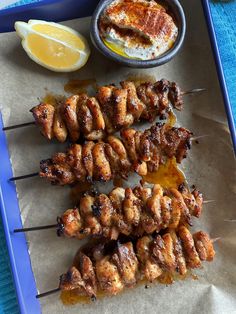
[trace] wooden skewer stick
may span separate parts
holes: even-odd
[[[39,174],[38,172],[34,173],[33,173],[26,175],[19,176],[10,178],[9,181],[15,181],[24,179],[36,176],[40,175]]]
[[[5,131],[11,130],[23,127],[31,126],[36,124],[35,121],[31,121],[31,122],[24,123],[10,126],[4,127],[3,126],[2,130]],[[207,90],[204,88],[195,88],[197,89],[193,89],[186,91],[185,91],[180,94],[185,95],[189,95],[205,91]]]
[[[61,290],[58,286],[58,288],[51,290],[47,291],[47,292],[36,295],[37,300],[39,298],[40,298],[53,294],[60,291]]]
[[[14,229],[14,233],[24,232],[33,231],[47,229],[56,228],[60,226],[57,224],[53,224],[51,225],[40,226],[27,228]]]
[[[14,125],[5,127],[4,126],[2,130],[5,131],[6,131],[19,128],[23,127],[32,126],[30,125],[35,125],[35,121],[31,121],[33,122],[24,123],[16,125]]]

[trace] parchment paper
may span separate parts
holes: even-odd
[[[68,306],[62,305],[58,294],[41,299],[42,313],[61,313],[115,313],[236,313],[236,239],[235,223],[223,221],[227,219],[236,219],[235,204],[236,183],[235,178],[235,163],[221,94],[200,1],[196,0],[192,1],[183,1],[187,19],[187,35],[183,49],[174,60],[163,66],[157,68],[144,70],[125,68],[107,60],[94,49],[87,65],[81,70],[72,74],[59,74],[48,71],[30,60],[21,47],[19,38],[13,33],[0,35],[0,69],[1,73],[0,102],[5,126],[33,120],[28,110],[39,102],[36,98],[44,96],[47,90],[59,94],[63,94],[63,87],[69,78],[96,78],[99,84],[116,83],[130,75],[147,74],[155,75],[157,79],[165,78],[178,81],[183,90],[201,87],[207,88],[207,92],[193,96],[185,96],[185,108],[178,116],[178,123],[192,130],[196,136],[205,135],[197,146],[195,143],[183,165],[189,184],[195,184],[204,194],[206,199],[215,201],[204,206],[203,214],[200,219],[195,219],[193,231],[201,229],[209,232],[212,238],[221,237],[215,245],[216,257],[212,263],[205,263],[202,269],[193,272],[198,275],[198,280],[188,279],[184,281],[179,281],[169,286],[155,284],[149,289],[140,286],[115,297],[99,299],[95,304]],[[38,289],[41,293],[58,286],[58,276],[70,266],[74,255],[81,242],[57,237],[54,230],[28,233],[27,236],[32,265]],[[23,223],[26,227],[54,223],[56,217],[71,205],[68,188],[54,187],[38,177],[17,182],[17,188]],[[47,142],[34,127],[30,127],[8,132],[7,134],[14,174],[19,175],[38,171],[39,161],[50,156],[54,152],[65,149],[66,144],[62,145]],[[70,21],[65,24],[77,29],[89,39],[89,18]]]

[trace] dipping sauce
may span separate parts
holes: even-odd
[[[165,8],[153,0],[115,0],[105,9],[99,20],[99,29],[100,35],[105,45],[114,52],[125,57],[133,59],[147,60],[154,59],[164,53],[172,47],[178,35],[178,29],[174,22],[172,17],[168,14]]]

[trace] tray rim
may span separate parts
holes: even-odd
[[[33,314],[39,314],[41,313],[39,301],[34,297],[37,293],[37,289],[34,275],[32,269],[31,262],[26,239],[25,234],[14,234],[13,231],[16,228],[22,228],[22,225],[20,209],[18,203],[16,188],[15,183],[9,181],[9,178],[13,176],[10,158],[7,145],[7,140],[4,132],[2,131],[0,133],[1,161],[0,174],[0,208],[3,227],[5,235],[13,279],[20,311],[22,314],[31,313],[26,309],[34,309]],[[0,130],[2,130],[3,124],[1,112],[0,113]],[[11,200],[9,202],[5,201],[5,197]],[[25,268],[28,270],[25,272]],[[27,298],[23,297],[27,295]]]
[[[21,313],[32,313],[36,314],[41,313],[40,305],[39,301],[35,298],[37,291],[34,274],[33,273],[25,235],[23,234],[15,236],[12,231],[15,228],[21,228],[22,224],[18,202],[17,198],[16,187],[14,183],[9,183],[8,179],[12,176],[12,171],[5,133],[2,131],[3,123],[0,111],[0,145],[2,153],[2,166],[4,163],[4,167],[0,167],[0,208],[5,236],[10,260],[11,269],[13,276],[19,307]],[[236,134],[234,120],[227,89],[220,55],[210,9],[209,0],[201,0],[202,5],[209,34],[209,38],[212,46],[212,50],[214,58],[221,90],[224,102],[227,117],[234,149],[236,153]],[[42,0],[42,1],[34,3],[30,5],[23,5],[19,7],[19,10],[14,10],[15,13],[29,9],[45,2],[45,4],[59,2],[56,0],[52,0],[46,1]],[[15,217],[9,220],[9,211],[6,210],[6,203],[4,200],[7,194],[11,196],[11,215],[13,207]],[[28,286],[24,285],[25,279],[25,273],[32,284],[30,298],[24,298],[25,292]],[[27,267],[27,271],[21,274],[18,268],[21,264],[20,256],[23,257]],[[13,8],[1,10],[5,13],[12,13]],[[17,249],[18,245],[22,250]]]
[[[24,4],[19,6],[7,8],[0,10],[0,32],[9,32],[14,31],[14,24],[16,20],[28,21],[30,16],[31,19],[38,19],[57,22],[58,21],[63,21],[86,16],[91,16],[93,12],[96,5],[98,4],[99,0],[42,0],[32,3]],[[88,1],[90,5],[87,5]]]

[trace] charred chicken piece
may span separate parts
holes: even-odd
[[[150,236],[146,236],[139,238],[135,246],[130,242],[122,244],[118,243],[117,247],[109,253],[93,254],[94,250],[91,250],[89,255],[82,254],[78,261],[78,264],[70,268],[67,273],[61,276],[60,285],[60,290],[75,290],[78,295],[92,296],[96,296],[96,291],[100,291],[106,294],[110,294],[114,295],[120,292],[126,287],[133,287],[141,279],[145,279],[151,282],[158,278],[164,273],[172,273],[177,272],[181,275],[185,275],[188,269],[200,268],[202,261],[212,261],[215,254],[212,242],[207,234],[201,231],[192,235],[188,229],[184,226],[180,226],[176,231],[171,230],[163,235]],[[86,255],[90,267],[82,268],[84,261]]]
[[[121,139],[114,136],[109,136],[105,142],[88,142],[82,145],[76,144],[71,145],[66,153],[57,153],[50,159],[41,161],[40,166],[40,176],[45,178],[54,184],[61,185],[71,184],[75,182],[96,181],[100,181],[105,182],[111,180],[115,175],[126,178],[131,171],[135,171],[142,176],[147,174],[147,172],[154,172],[158,170],[160,164],[164,162],[168,158],[175,157],[179,164],[187,155],[187,151],[190,147],[190,140],[192,133],[184,128],[178,128],[172,127],[167,124],[159,124],[159,123],[144,131],[138,131],[129,128],[121,131]]]
[[[182,110],[182,98],[180,88],[174,83],[163,79],[153,84],[149,82],[143,83],[136,87],[134,83],[130,81],[125,81],[121,82],[121,89],[113,86],[114,85],[99,87],[96,97],[90,97],[85,94],[70,96],[65,102],[54,107],[53,105],[45,103],[40,104],[31,109],[36,123],[39,127],[43,136],[50,140],[54,138],[61,142],[65,142],[68,136],[72,142],[76,142],[82,133],[86,140],[97,140],[103,138],[106,134],[111,134],[140,120],[152,122],[156,117],[160,116],[167,115],[172,107],[178,110]]]
[[[86,195],[81,198],[79,206],[65,211],[63,215],[59,218],[59,229],[65,236],[80,239],[90,235],[95,236],[102,236],[116,241],[120,234],[136,236],[141,236],[145,233],[150,235],[154,232],[158,232],[163,229],[170,228],[175,229],[181,224],[191,224],[191,216],[199,217],[202,209],[202,194],[195,189],[191,192],[181,186],[182,193],[175,188],[167,189],[163,189],[158,183],[151,188],[147,187],[137,186],[133,188],[114,188],[108,195],[100,194],[96,196]],[[191,198],[191,204],[188,203]]]
[[[77,289],[79,293],[83,294],[83,292],[90,297],[92,297],[96,295],[97,291],[97,281],[96,276],[94,270],[93,264],[90,258],[81,252],[79,254],[79,262],[77,266],[79,268],[73,267],[72,267],[70,271],[66,274],[61,276],[61,285],[65,286],[64,287],[64,290],[68,290]]]

